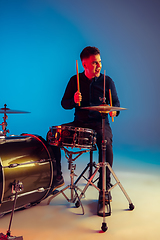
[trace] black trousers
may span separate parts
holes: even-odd
[[[102,123],[100,122],[93,122],[95,121],[89,122],[75,121],[62,125],[69,125],[77,127],[88,128],[95,130],[97,134],[96,137],[96,143],[98,148],[99,158],[99,162],[101,162],[103,161],[102,156]],[[112,136],[112,131],[109,125],[110,124],[105,124],[105,132],[106,148],[106,162],[108,162],[112,168],[113,160],[113,155],[112,142],[113,134]],[[100,168],[99,171],[99,176],[98,186],[101,190],[102,188],[102,168]],[[106,188],[110,181],[110,172],[107,166],[106,171]]]

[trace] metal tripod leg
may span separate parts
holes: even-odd
[[[47,203],[47,205],[49,205],[52,199],[59,195],[61,193],[62,193],[64,197],[65,197],[68,202],[73,203],[74,203],[76,199],[79,199],[79,206],[83,207],[82,208],[82,213],[84,216],[84,209],[82,204],[79,198],[79,196],[77,192],[77,188],[79,191],[80,189],[73,184],[73,185],[71,184],[69,185],[66,186],[66,187],[59,191],[57,193],[50,197]],[[71,189],[71,197],[70,200],[64,192],[64,191],[68,189]],[[74,198],[74,194],[75,192],[75,196]]]
[[[57,193],[50,197],[47,203],[49,205],[52,199],[57,196],[61,193],[62,193],[64,197],[65,197],[68,202],[74,203],[77,198],[79,201],[79,206],[81,205],[83,213],[84,215],[84,209],[82,204],[79,198],[79,196],[77,192],[77,190],[81,191],[82,190],[78,188],[74,182],[74,176],[78,176],[74,173],[74,171],[76,167],[75,163],[74,165],[73,162],[76,158],[77,158],[83,153],[89,151],[87,150],[74,153],[76,152],[67,151],[69,150],[62,148],[65,150],[65,154],[68,154],[69,157],[65,156],[68,158],[68,164],[70,171],[70,176],[71,184],[67,185],[66,187],[59,191]],[[69,199],[65,193],[63,192],[67,189],[70,189],[71,191],[71,198]],[[74,154],[78,154],[78,156],[73,159],[72,156]],[[75,197],[74,195],[75,192]]]
[[[74,184],[76,185],[82,177],[87,181],[89,181],[89,180],[91,177],[93,173],[93,167],[97,168],[96,167],[96,163],[94,162],[93,161],[93,151],[97,150],[96,146],[93,147],[93,148],[89,150],[90,154],[90,161],[82,172],[77,179]],[[85,173],[88,169],[89,167],[89,179],[84,176]]]
[[[120,188],[124,194],[127,199],[129,203],[129,207],[131,211],[132,210],[134,209],[134,206],[132,202],[124,188],[120,182],[120,181],[111,167],[109,163],[107,163],[106,161],[105,166],[107,166],[113,176],[116,181],[116,182],[113,186],[106,191],[109,192],[115,187],[116,187],[118,184]],[[101,190],[93,183],[93,179],[98,171],[101,166],[102,168],[103,163],[99,163],[95,166],[97,166],[93,174],[90,178],[90,179],[86,180],[88,181],[86,185],[80,195],[79,198],[80,200],[83,197],[86,191],[89,186],[90,185],[94,186],[100,193]],[[110,214],[105,215],[107,216]],[[108,204],[110,204],[109,201]]]
[[[108,162],[101,162],[96,165],[96,168],[94,172],[91,177],[86,181],[88,181],[86,185],[80,195],[78,200],[76,204],[77,204],[78,207],[78,202],[84,195],[86,191],[89,186],[90,185],[94,186],[100,193],[101,190],[93,183],[93,179],[101,166],[103,169],[107,167],[113,176],[116,181],[116,182],[111,188],[107,189],[107,191],[106,193],[105,186],[105,181],[104,183],[105,178],[103,177],[103,193],[104,194],[110,192],[115,186],[119,185],[120,188],[124,194],[127,199],[129,203],[129,209],[132,210],[134,209],[134,206],[132,202],[124,188]],[[111,210],[110,201],[105,202],[105,197],[103,194],[103,217],[103,221],[101,229],[104,231],[106,231],[108,228],[104,220],[106,216],[110,216],[111,214]],[[103,176],[104,176],[105,176],[105,173],[103,171]],[[82,173],[88,168],[88,165],[85,170]],[[107,211],[104,210],[108,209],[107,210]]]
[[[12,193],[15,193],[14,199],[13,206],[10,219],[9,226],[6,234],[5,236],[2,232],[0,235],[0,239],[5,239],[3,240],[12,239],[23,240],[23,237],[22,236],[18,237],[14,236],[11,236],[11,226],[13,218],[14,212],[16,205],[17,198],[18,192],[22,191],[23,189],[23,185],[22,183],[18,181],[19,182],[14,182],[12,185]]]
[[[89,186],[90,185],[94,186],[99,192],[101,190],[93,183],[93,179],[97,172],[98,172],[99,168],[99,163],[98,165],[97,163],[96,168],[94,172],[90,178],[88,180],[87,178],[87,183],[84,188],[79,197],[79,199],[77,200],[79,200],[83,197],[85,193]],[[78,207],[78,201],[77,201],[76,205],[77,204]]]
[[[110,171],[111,172],[113,176],[116,181],[116,185],[115,183],[108,191],[110,191],[117,185],[119,185],[120,188],[124,194],[127,199],[129,203],[129,207],[131,211],[132,210],[134,209],[134,206],[132,202],[124,188],[120,182],[118,178],[111,167],[109,163],[107,163],[107,166]]]
[[[78,207],[80,205],[78,201],[81,200],[82,197],[84,197],[85,193],[90,185],[91,185],[96,188],[99,192],[103,191],[100,189],[95,185],[93,180],[98,171],[100,167],[103,167],[103,163],[102,162],[97,164],[96,163],[96,168],[94,172],[90,178],[85,180],[87,181],[87,183],[84,188],[82,192],[81,190],[81,194],[79,195],[79,199],[77,200],[76,205]],[[105,211],[105,218],[106,216],[110,216],[111,214],[111,210],[110,201],[106,201],[108,202],[105,201],[105,210],[107,209],[107,211]],[[84,171],[82,173],[86,170],[87,166]],[[105,166],[106,168],[106,164],[105,162]]]
[[[93,163],[88,163],[86,167],[82,172],[77,179],[74,184],[76,185],[82,177],[87,181],[89,181],[89,180],[92,175],[91,176],[89,172],[89,178],[88,180],[84,175],[85,173],[88,169],[88,167],[90,172],[90,170],[91,168],[93,172],[92,166],[93,168],[93,165],[96,169],[96,163],[95,162]]]

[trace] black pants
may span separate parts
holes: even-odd
[[[101,162],[103,161],[102,156],[102,123],[100,122],[87,122],[76,121],[69,123],[63,125],[68,125],[85,128],[89,128],[95,130],[97,134],[96,139],[96,143],[98,148],[99,154],[99,162]],[[108,162],[112,168],[113,160],[113,156],[112,141],[112,137],[113,137],[111,128],[110,127],[108,124],[105,124],[105,131],[106,149],[106,162]],[[98,188],[102,189],[102,168],[100,168],[99,171],[100,175],[99,176]],[[110,172],[108,168],[106,168],[106,187],[110,182]]]

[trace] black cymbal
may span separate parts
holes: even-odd
[[[12,114],[27,113],[31,113],[26,111],[12,110],[8,108],[5,107],[7,106],[5,103],[4,107],[5,106],[4,108],[0,108],[0,113],[1,113],[5,114],[3,113]]]

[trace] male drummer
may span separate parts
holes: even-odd
[[[74,121],[70,124],[79,127],[89,128],[95,130],[97,134],[97,144],[99,152],[99,162],[102,162],[102,147],[101,149],[102,141],[102,119],[101,115],[98,111],[94,111],[81,109],[81,107],[86,107],[90,106],[101,105],[103,100],[104,94],[104,74],[101,74],[102,63],[101,62],[100,50],[97,48],[88,46],[82,50],[80,56],[82,64],[84,71],[79,74],[79,81],[80,91],[77,91],[77,75],[72,76],[66,88],[64,95],[62,99],[61,104],[64,109],[71,109],[75,108],[75,112]],[[105,119],[105,128],[106,150],[106,160],[112,168],[113,161],[112,138],[112,131],[109,124],[108,113]],[[110,103],[109,93],[109,89],[111,89],[112,99],[112,105],[118,107],[120,106],[120,103],[117,94],[114,82],[109,76],[105,76],[105,90],[106,104]],[[106,172],[106,190],[110,189],[110,172],[107,167]],[[102,191],[102,168],[98,171],[100,172],[98,186]],[[111,193],[106,191],[105,197],[107,201],[111,201]],[[98,215],[102,216],[102,210],[103,212],[102,204],[99,204]],[[110,116],[115,117],[120,113],[115,111],[110,113]],[[100,190],[99,201],[102,201],[102,196],[103,192]]]

